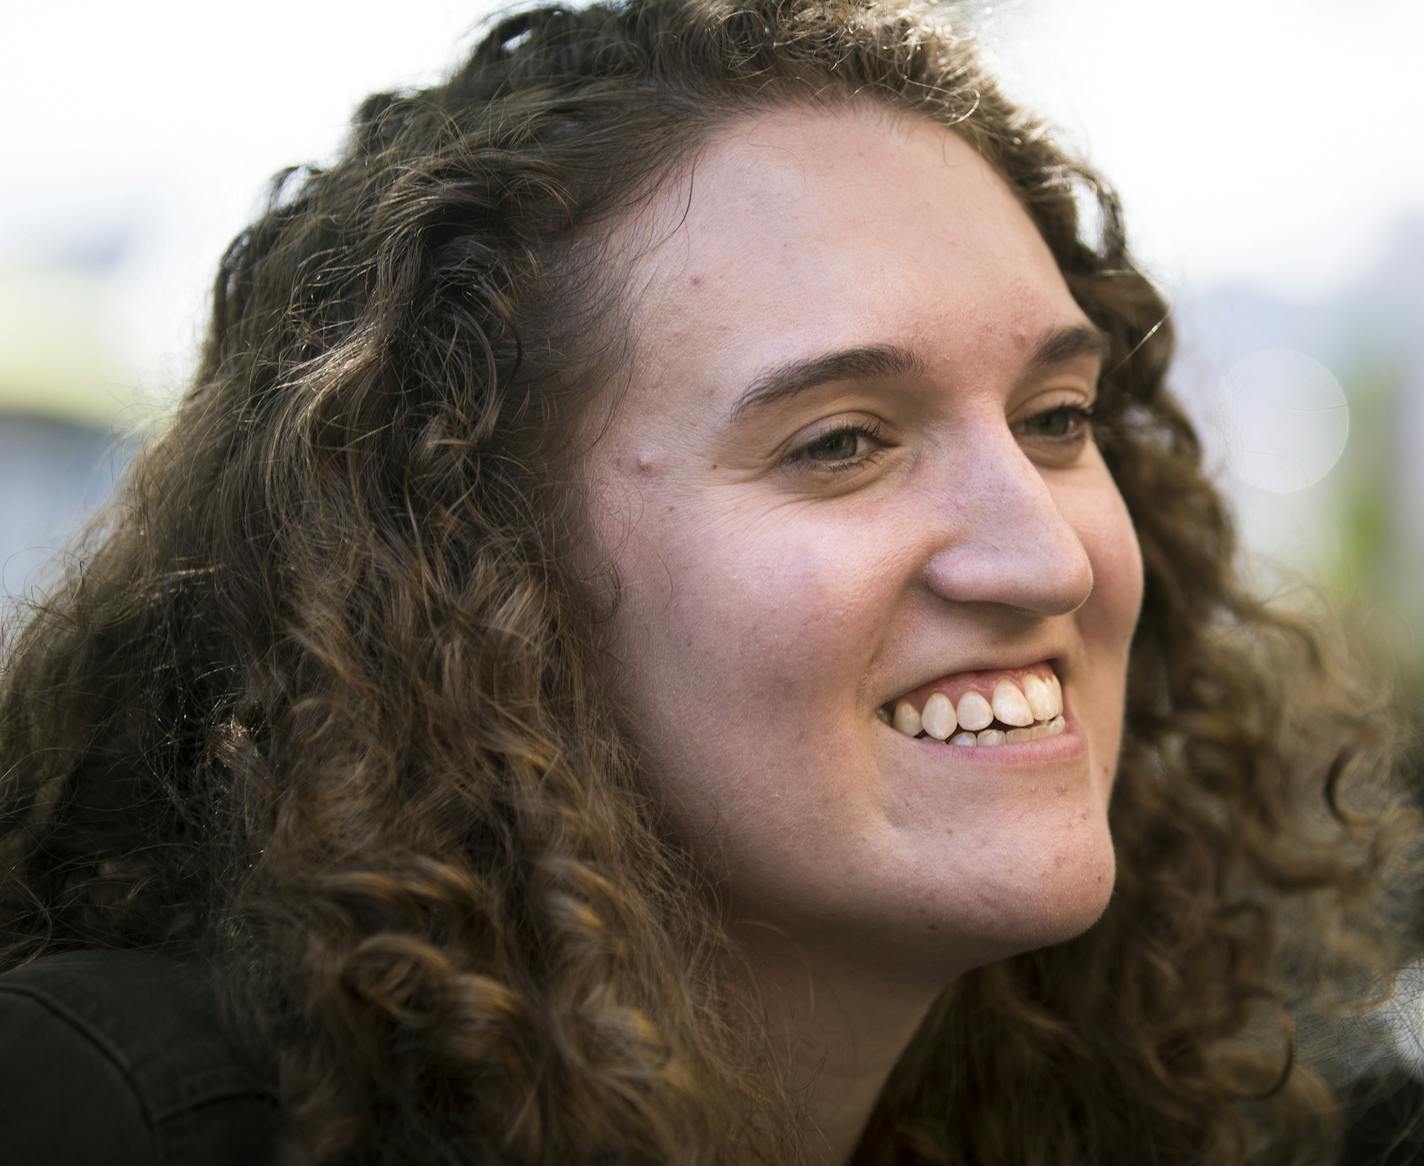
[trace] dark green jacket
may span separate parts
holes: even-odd
[[[199,971],[165,957],[138,951],[78,951],[48,956],[0,977],[0,1164],[13,1166],[265,1166],[270,1161],[277,1111],[275,1099],[241,1062],[218,1027],[213,999]]]

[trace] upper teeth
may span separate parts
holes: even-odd
[[[892,716],[880,715],[904,735],[915,737],[922,732],[934,739],[959,744],[997,744],[1061,732],[1064,727],[1061,684],[1051,671],[1046,678],[1035,673],[1026,674],[1020,683],[1005,675],[996,681],[990,699],[974,689],[964,692],[955,704],[944,692],[932,693],[919,711],[907,700],[896,701]],[[996,718],[1003,725],[1012,727],[1007,735],[1002,728],[989,728]]]

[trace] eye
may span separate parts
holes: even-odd
[[[1071,404],[1063,404],[1036,414],[1023,421],[1016,428],[1029,438],[1064,445],[1080,444],[1091,435],[1095,411],[1093,407]]]
[[[864,441],[872,442],[878,447],[882,446],[880,440],[881,426],[874,422],[843,424],[816,437],[791,452],[785,463],[795,470],[816,473],[837,473],[855,469],[873,462],[883,448],[874,448],[856,456]]]

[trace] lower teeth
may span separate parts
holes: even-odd
[[[993,746],[1008,743],[1016,743],[1059,734],[1065,730],[1065,719],[1059,714],[1050,720],[1037,722],[1033,725],[1005,730],[994,728],[987,728],[976,733],[965,731],[957,732],[941,743],[963,747],[980,746]],[[925,734],[921,734],[914,739],[925,741],[937,740]]]

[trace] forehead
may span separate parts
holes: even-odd
[[[924,119],[870,106],[832,109],[785,107],[737,120],[714,135],[687,174],[665,186],[634,226],[631,309],[638,373],[658,378],[665,394],[668,378],[707,389],[708,376],[731,393],[735,379],[771,362],[795,359],[815,350],[864,343],[900,343],[922,351],[930,367],[1021,355],[1046,329],[1083,319],[1042,239],[1006,184],[962,137]]]

